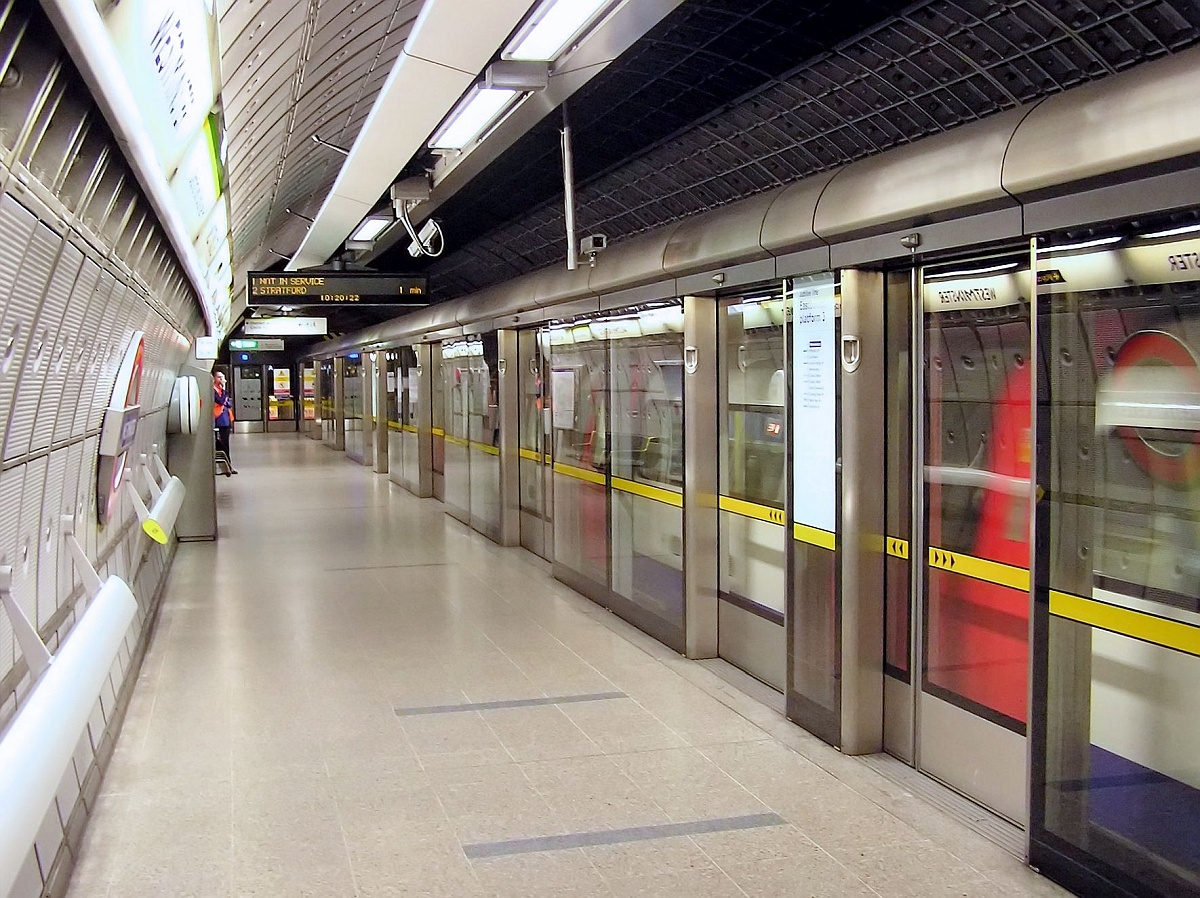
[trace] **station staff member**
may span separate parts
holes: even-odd
[[[213,383],[213,405],[214,425],[217,431],[216,442],[216,451],[225,453],[225,457],[229,460],[229,471],[227,475],[239,473],[232,466],[230,454],[230,432],[233,421],[233,400],[226,387],[226,375],[219,371],[214,374]]]

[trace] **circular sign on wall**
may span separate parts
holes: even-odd
[[[1192,351],[1180,338],[1167,332],[1146,330],[1128,337],[1114,356],[1112,372],[1097,392],[1096,425],[1115,429],[1131,459],[1155,481],[1177,488],[1192,486],[1200,477],[1200,365]]]
[[[134,333],[127,348],[115,382],[111,400],[104,416],[98,452],[97,477],[97,522],[102,526],[110,519],[115,511],[125,469],[127,453],[135,442],[140,410],[140,388],[144,359],[144,333],[139,331]]]

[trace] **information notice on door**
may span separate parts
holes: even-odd
[[[796,279],[790,285],[792,332],[794,467],[794,519],[798,523],[832,532],[836,531],[836,298],[832,273]]]
[[[575,369],[556,369],[551,372],[551,403],[554,427],[561,429],[573,429],[575,425]]]

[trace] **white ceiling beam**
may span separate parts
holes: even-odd
[[[399,171],[423,148],[428,137],[479,75],[537,0],[427,0],[336,180],[300,247],[287,266],[288,271],[323,265],[391,185]]]

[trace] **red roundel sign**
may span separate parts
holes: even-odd
[[[134,334],[126,351],[115,382],[111,400],[104,416],[98,453],[97,478],[97,517],[101,527],[113,517],[126,465],[127,452],[135,443],[140,409],[140,388],[144,357],[144,334],[139,331]]]

